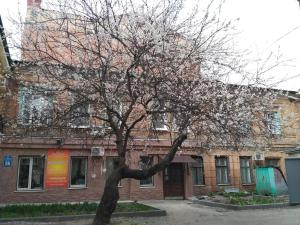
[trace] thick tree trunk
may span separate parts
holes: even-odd
[[[119,180],[119,175],[116,170],[106,181],[106,182],[102,198],[97,208],[96,215],[94,218],[92,225],[106,225],[110,223],[111,216],[115,209],[117,205],[117,202],[119,199],[118,183],[120,179]]]

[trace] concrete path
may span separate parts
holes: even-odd
[[[192,225],[300,225],[300,207],[276,209],[254,210],[235,211],[212,208],[204,206],[191,204],[187,201],[169,200],[165,201],[141,201],[141,202],[167,211],[167,217],[158,217],[122,219],[115,219],[113,224],[118,225]],[[77,221],[73,221],[60,223],[35,223],[31,222],[5,223],[8,225],[62,225],[89,225],[92,220],[81,220]]]

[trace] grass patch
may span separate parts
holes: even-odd
[[[30,205],[12,205],[0,208],[0,218],[12,218],[29,217],[52,216],[72,215],[89,214],[95,213],[97,207],[97,203],[84,203],[80,204],[52,204]],[[117,207],[115,212],[134,212],[154,210],[155,208],[145,205],[138,203],[132,202],[134,203],[118,203]]]
[[[230,204],[238,205],[242,206],[247,205],[252,205],[267,204],[282,203],[286,201],[283,199],[278,198],[270,196],[255,196],[250,193],[238,192],[236,193],[222,193],[224,194],[222,195],[228,199]]]

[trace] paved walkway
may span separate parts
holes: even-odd
[[[300,207],[277,209],[255,210],[235,211],[212,208],[209,207],[191,204],[187,201],[167,200],[169,201],[143,201],[141,202],[167,211],[167,217],[158,217],[123,219],[115,219],[113,224],[118,225],[192,225],[300,225]],[[76,221],[59,223],[37,223],[30,222],[5,223],[8,225],[62,225],[89,225],[92,220],[80,220]]]

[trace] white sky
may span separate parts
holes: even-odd
[[[297,0],[226,0],[223,13],[226,18],[234,20],[238,19],[236,24],[237,28],[240,33],[236,41],[239,48],[246,49],[251,51],[250,59],[263,58],[273,52],[275,56],[278,52],[282,55],[283,59],[288,61],[285,65],[277,68],[268,75],[268,79],[273,78],[269,82],[275,83],[284,80],[276,87],[291,90],[300,90],[300,7]],[[10,15],[15,17],[18,13],[18,8],[23,16],[26,14],[26,6],[27,0],[0,0],[0,12],[5,28],[10,29],[12,25],[7,18]],[[198,0],[187,0],[186,6],[190,6]]]

